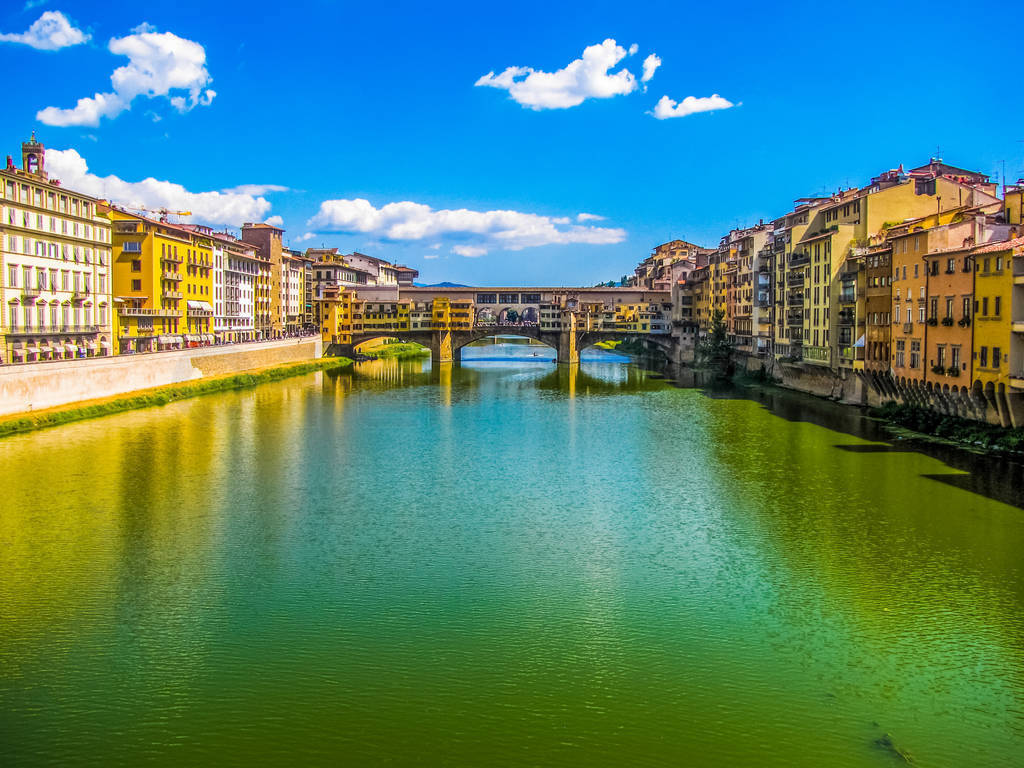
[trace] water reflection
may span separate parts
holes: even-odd
[[[443,758],[455,764],[528,763],[615,765],[711,764],[850,767],[880,764],[891,757],[872,745],[886,730],[923,765],[1012,765],[1024,748],[1024,523],[1018,510],[959,484],[966,475],[929,452],[897,450],[857,411],[774,390],[680,388],[639,366],[587,361],[577,366],[379,360],[287,381],[3,440],[6,499],[0,518],[0,746],[13,765],[158,764],[405,764]]]

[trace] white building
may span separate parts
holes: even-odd
[[[111,221],[97,213],[96,199],[62,187],[58,180],[50,180],[45,170],[45,148],[33,136],[22,145],[22,169],[16,168],[11,160],[0,172],[0,274],[2,278],[0,317],[0,363],[66,359],[112,354],[111,272]]]

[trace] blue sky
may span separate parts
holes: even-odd
[[[340,4],[299,0],[265,7],[234,2],[118,3],[41,2],[27,8],[14,0],[0,14],[0,64],[8,74],[0,122],[4,152],[17,155],[20,141],[34,128],[48,148],[78,152],[54,156],[51,165],[87,189],[123,196],[122,203],[190,206],[218,225],[279,215],[293,247],[323,244],[355,249],[417,267],[424,282],[446,280],[482,284],[589,284],[623,275],[655,245],[678,236],[710,247],[727,229],[784,213],[796,197],[859,184],[883,169],[926,162],[939,145],[945,161],[998,175],[1004,162],[1010,179],[1024,175],[1023,108],[1015,94],[1012,34],[1001,44],[993,19],[944,3],[767,6],[741,3],[686,5],[678,3]],[[531,80],[514,91],[474,84],[483,76],[519,66],[553,74],[609,38],[612,81]],[[736,106],[662,120],[651,114],[661,97],[706,99],[714,94]],[[38,27],[32,47],[23,36],[44,12],[64,14],[70,30]],[[644,61],[653,53],[661,62],[648,82],[641,82]],[[74,115],[61,111],[103,94]],[[537,97],[554,101],[539,110],[528,106]],[[114,69],[127,66],[118,83],[111,84]],[[244,188],[240,185],[273,185],[287,190]],[[229,190],[235,193],[194,197],[195,193]],[[340,202],[318,217],[324,201]],[[524,83],[525,69],[506,81]]]

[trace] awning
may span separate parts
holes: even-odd
[[[38,350],[40,352],[44,352],[48,353],[52,351],[52,349],[50,345],[46,344],[41,344],[43,345],[39,345]]]
[[[100,346],[105,349],[110,349],[110,344],[111,343],[104,341],[100,343]]]
[[[865,347],[865,336],[861,335],[854,345],[855,348],[861,348]]]
[[[21,358],[23,358],[25,354],[25,350],[21,348],[12,348],[12,355]]]
[[[73,354],[77,352],[81,348],[76,345],[67,342],[64,346],[65,350]]]
[[[213,310],[212,306],[208,303],[203,301],[198,301],[188,300],[187,305],[188,309],[194,309],[208,311],[212,312]]]

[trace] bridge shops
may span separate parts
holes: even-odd
[[[671,303],[668,291],[613,288],[433,288],[405,287],[364,290],[327,286],[315,296],[316,312],[325,348],[348,349],[380,336],[393,336],[428,345],[438,360],[450,359],[465,343],[499,333],[521,335],[539,339],[560,351],[559,362],[577,362],[580,347],[604,339],[640,335],[669,337],[671,330]]]

